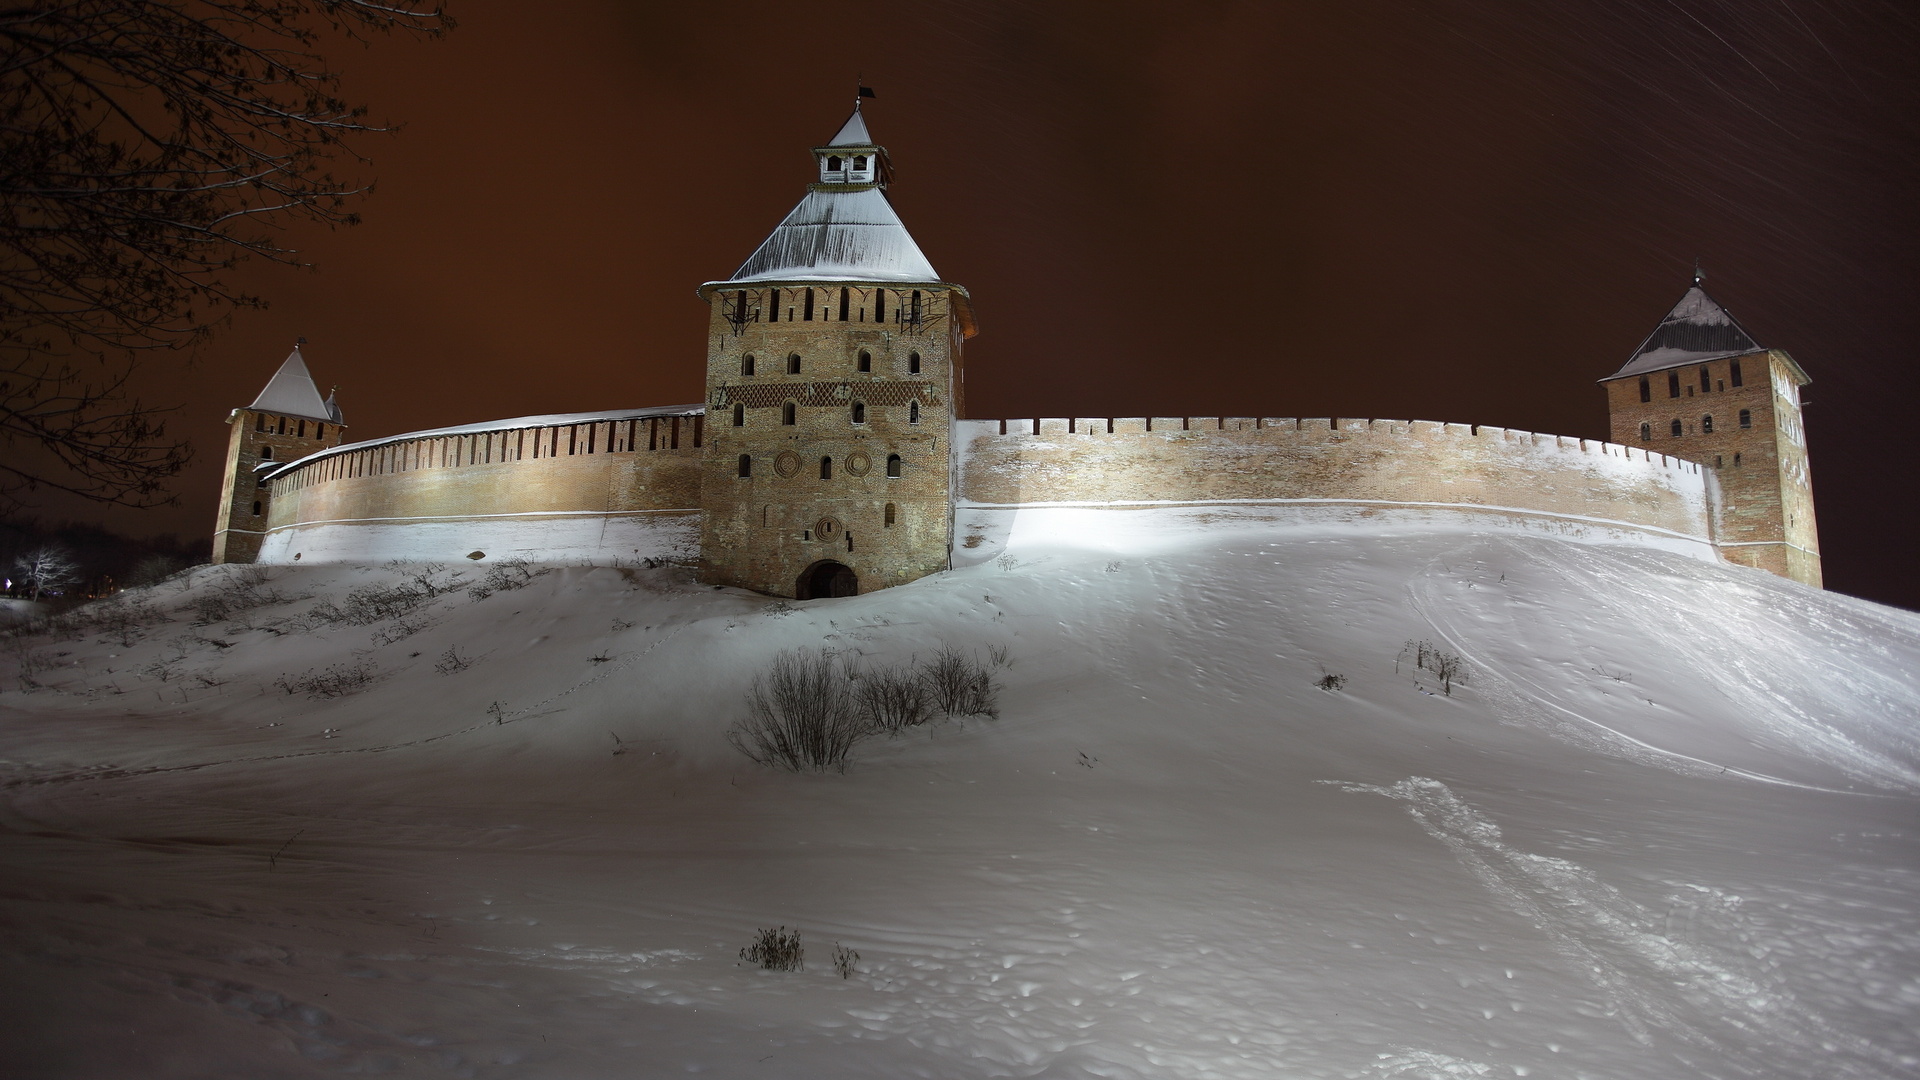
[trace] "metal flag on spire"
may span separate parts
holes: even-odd
[[[861,106],[861,99],[878,97],[873,89],[863,84],[863,76],[857,76],[856,82],[857,90],[855,107],[857,112]]]

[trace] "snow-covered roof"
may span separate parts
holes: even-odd
[[[875,146],[864,122],[862,113],[856,104],[856,109],[826,146],[833,147]]]
[[[1710,297],[1697,281],[1636,350],[1626,365],[1609,379],[1646,373],[1703,361],[1764,351],[1728,312]]]
[[[301,355],[300,348],[296,346],[249,408],[253,410],[292,417],[339,423],[336,409],[330,410],[326,402],[322,400]]]
[[[941,280],[879,188],[853,190],[811,190],[728,281],[843,281],[936,282]]]
[[[562,414],[544,414],[421,430],[336,446],[282,464],[268,477],[277,476],[292,469],[329,457],[418,439],[562,425],[659,417],[704,415],[706,405],[700,404],[624,409]]]
[[[343,413],[337,402],[337,387],[334,391],[330,392],[324,404],[330,417],[334,423],[344,426]]]

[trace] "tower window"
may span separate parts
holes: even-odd
[[[1681,437],[1683,434],[1683,426],[1682,421],[1676,418],[1671,422],[1670,429],[1670,433],[1672,437]]]
[[[909,353],[908,370],[910,374],[919,374],[921,371],[921,356],[916,352]]]
[[[842,159],[836,155],[832,155],[827,158],[826,163],[826,168],[831,172],[839,172],[842,168]]]
[[[885,527],[893,527],[896,522],[896,506],[892,502],[885,504],[884,513],[884,523]]]
[[[1714,467],[1718,469],[1723,467],[1723,456],[1716,453]]]
[[[787,363],[787,374],[799,374],[801,371],[801,358],[799,354],[795,353],[788,356]]]
[[[890,454],[887,459],[886,466],[886,477],[891,478],[900,478],[902,474],[902,457],[897,454]]]
[[[1741,364],[1737,358],[1730,361],[1730,378],[1731,384],[1735,387],[1743,386],[1743,378]]]
[[[863,171],[867,169],[868,165],[868,158],[864,155],[856,155],[853,159],[853,168],[857,171]]]
[[[266,446],[262,448],[262,460],[273,460],[273,446]]]
[[[1703,393],[1710,392],[1711,388],[1710,373],[1710,367],[1703,365],[1700,369],[1699,373],[1700,383],[1700,391]]]
[[[812,321],[814,316],[815,292],[814,288],[807,288],[805,292],[803,304],[803,321]]]
[[[324,423],[316,424],[316,431],[315,436],[316,440],[324,440],[326,431],[326,426]]]
[[[738,458],[738,470],[737,475],[741,478],[750,478],[752,471],[752,459],[750,454],[741,454]]]
[[[1639,393],[1641,402],[1651,402],[1651,386],[1649,378],[1643,375],[1639,379]]]
[[[909,423],[916,424],[920,422],[920,406],[918,401],[910,402],[909,413]]]
[[[874,313],[876,322],[883,322],[885,318],[885,303],[886,295],[884,289],[876,289],[875,294]]]
[[[1669,398],[1675,398],[1681,396],[1681,383],[1679,374],[1677,370],[1669,372],[1668,381]]]
[[[794,402],[788,401],[782,405],[782,425],[793,426],[796,422],[796,406]]]
[[[831,456],[823,456],[820,460],[820,478],[824,480],[832,479],[833,475],[833,466]]]
[[[857,371],[864,373],[871,372],[872,368],[872,361],[871,354],[868,350],[863,350],[858,354],[857,363]]]
[[[780,293],[779,288],[770,288],[769,293],[769,301],[768,305],[769,321],[779,321]]]
[[[744,419],[745,415],[743,403],[737,403],[733,406],[732,417],[732,425],[736,427],[740,427],[744,426]]]
[[[1707,414],[1702,416],[1701,425],[1701,430],[1702,434],[1713,434],[1713,418],[1711,414]]]
[[[1738,414],[1738,419],[1739,427],[1743,429],[1749,429],[1752,425],[1751,411],[1747,409],[1741,409]]]
[[[268,430],[267,421],[264,414],[256,414],[256,420],[255,431],[261,433],[266,433]]]
[[[851,421],[855,424],[866,424],[866,407],[862,401],[854,401],[851,406]]]
[[[850,303],[850,290],[846,287],[840,288],[839,305],[839,310],[838,317],[841,322],[847,321],[849,315]]]
[[[741,376],[753,376],[755,373],[755,357],[751,354],[747,354],[742,358],[741,365]]]
[[[1736,468],[1742,465],[1742,455],[1740,452],[1736,452],[1733,459],[1733,463]]]
[[[252,503],[252,515],[257,517],[261,514],[262,508],[262,504],[259,500]]]
[[[1652,437],[1651,432],[1651,423],[1643,422],[1640,426],[1640,437],[1642,441],[1650,441]]]

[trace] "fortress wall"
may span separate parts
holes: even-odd
[[[476,550],[560,562],[660,556],[688,544],[699,506],[701,433],[695,417],[654,417],[523,428],[471,429],[351,445],[305,459],[273,478],[266,536],[261,562],[461,558]]]
[[[1131,417],[959,422],[954,433],[960,458],[960,500],[974,505],[1117,504],[1223,501],[1323,500],[1472,506],[1599,520],[1709,539],[1709,476],[1696,464],[1630,446],[1499,428],[1423,421],[1228,417]]]

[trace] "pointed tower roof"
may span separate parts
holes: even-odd
[[[794,281],[937,283],[940,278],[893,208],[884,191],[888,175],[884,149],[872,142],[860,110],[856,109],[828,146],[815,148],[820,180],[728,281],[706,284]],[[848,149],[873,151],[870,155],[846,155]]]
[[[304,362],[300,349],[296,346],[249,408],[253,410],[293,417],[330,422],[338,422],[326,403],[321,398]]]
[[[331,389],[324,404],[331,421],[338,425],[344,426],[343,414],[337,402],[337,385]]]
[[[1765,350],[1732,316],[1706,293],[1697,276],[1694,284],[1632,355],[1626,365],[1611,378],[1641,374],[1713,359],[1745,355]]]
[[[826,145],[832,147],[875,146],[864,122],[863,115],[857,103],[855,110],[837,133]]]

